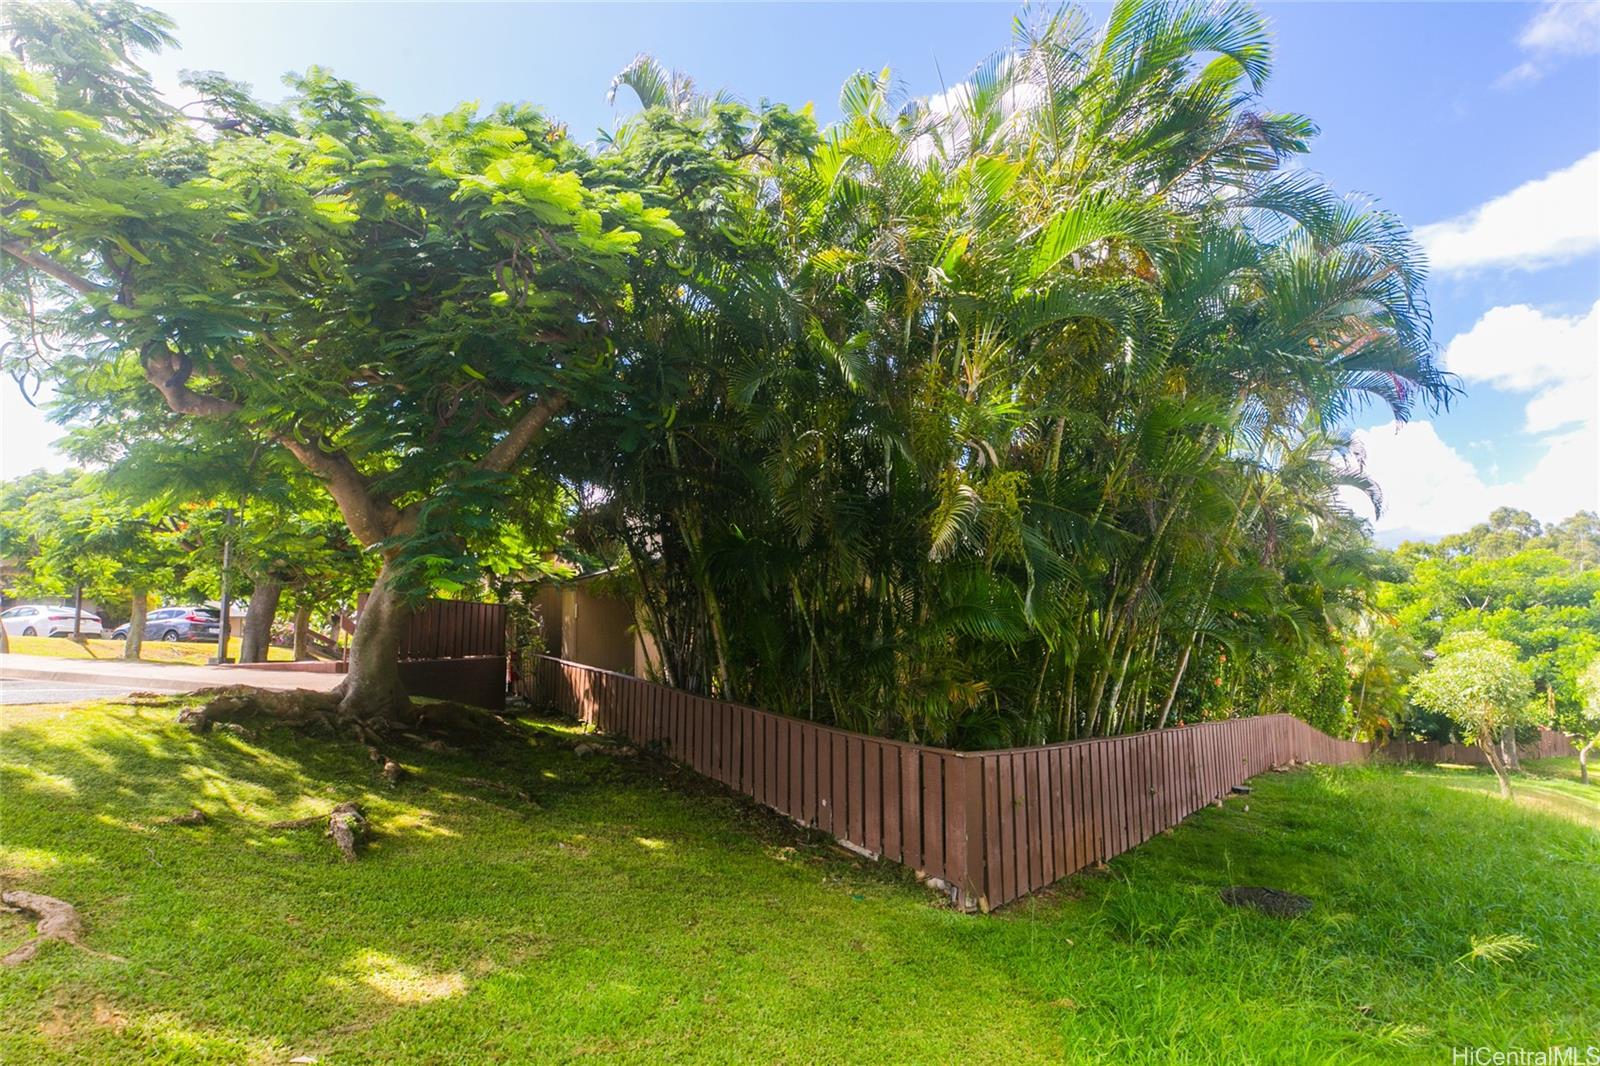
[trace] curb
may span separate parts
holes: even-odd
[[[30,668],[14,668],[8,666],[0,669],[0,679],[90,685],[102,687],[127,687],[131,691],[150,691],[166,693],[185,693],[212,686],[201,682],[153,678],[142,676],[86,674],[69,670],[58,671]]]

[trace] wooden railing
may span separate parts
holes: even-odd
[[[986,910],[1015,900],[1077,870],[1124,852],[1220,798],[1255,774],[1293,762],[1345,763],[1367,758],[1368,745],[1337,740],[1286,714],[1240,719],[1124,736],[1002,751],[962,752],[863,735],[680,691],[629,676],[542,656],[532,677],[523,680],[523,694],[609,733],[658,750],[673,759],[857,850],[903,863],[936,882],[961,906]]]

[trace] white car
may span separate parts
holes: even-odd
[[[74,631],[74,612],[71,606],[19,605],[0,612],[0,623],[8,636],[29,636],[70,637]],[[103,626],[100,617],[83,610],[79,630],[84,637],[99,637],[103,635]]]

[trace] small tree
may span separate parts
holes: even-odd
[[[65,595],[81,587],[101,605],[121,600],[129,606],[131,623],[123,657],[136,660],[140,656],[149,591],[170,585],[187,562],[170,519],[156,507],[133,505],[105,492],[100,477],[90,474],[28,497],[20,518],[31,535],[37,551],[29,561],[23,587],[42,594]]]
[[[1501,797],[1510,797],[1511,791],[1504,756],[1495,740],[1502,730],[1512,729],[1531,691],[1531,682],[1512,645],[1477,631],[1457,635],[1441,645],[1441,653],[1433,666],[1414,681],[1410,698],[1426,709],[1445,715],[1459,726],[1466,740],[1480,746],[1497,778]]]
[[[1600,740],[1600,655],[1597,655],[1579,677],[1579,688],[1583,699],[1582,708],[1575,712],[1569,712],[1560,723],[1568,732],[1574,734],[1582,743],[1578,756],[1581,782],[1585,784],[1590,783],[1588,768],[1589,755]]]

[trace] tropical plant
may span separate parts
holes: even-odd
[[[1345,683],[1332,629],[1336,611],[1363,601],[1379,562],[1337,492],[1369,489],[1357,454],[1332,427],[1364,401],[1387,403],[1397,419],[1450,393],[1432,360],[1418,259],[1401,224],[1287,166],[1315,130],[1305,118],[1256,111],[1270,56],[1265,23],[1249,8],[1128,2],[1095,33],[1074,9],[1020,27],[1018,39],[940,101],[896,101],[890,73],[854,76],[840,93],[844,118],[810,151],[767,152],[758,115],[728,103],[666,104],[651,91],[612,142],[625,167],[659,176],[695,256],[670,291],[641,299],[618,342],[625,404],[594,418],[584,448],[596,461],[580,478],[605,488],[580,528],[625,555],[674,682],[864,729],[951,744],[1028,743],[1315,702],[1324,723],[1343,726]],[[705,196],[702,175],[743,175]],[[1270,705],[1251,686],[1270,675]]]
[[[1502,797],[1510,797],[1511,791],[1504,755],[1498,742],[1502,731],[1513,730],[1531,689],[1529,677],[1512,644],[1475,630],[1459,634],[1441,645],[1439,657],[1411,686],[1411,698],[1421,705],[1456,722],[1469,742],[1478,744],[1496,775]]]

